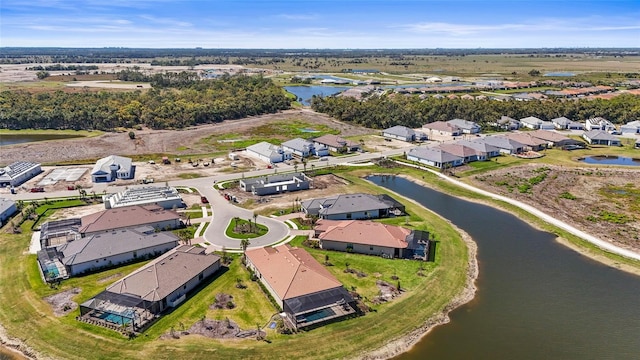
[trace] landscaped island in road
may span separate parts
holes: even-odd
[[[472,288],[472,278],[475,272],[468,262],[475,257],[468,250],[459,233],[444,220],[410,202],[403,201],[410,216],[394,219],[398,225],[427,229],[436,235],[439,244],[435,262],[431,263],[411,262],[345,253],[330,253],[328,270],[349,288],[353,287],[369,298],[377,292],[375,282],[379,280],[395,285],[399,279],[405,292],[393,301],[371,306],[376,310],[360,317],[326,325],[310,331],[291,335],[284,335],[263,327],[276,311],[236,258],[207,285],[173,311],[162,318],[140,336],[132,340],[126,340],[116,332],[75,321],[75,311],[59,317],[54,315],[51,306],[43,300],[47,296],[79,288],[71,298],[74,302],[81,303],[96,295],[115,281],[137,269],[138,264],[131,265],[64,281],[59,288],[51,288],[42,283],[34,256],[23,254],[29,242],[29,223],[25,222],[23,235],[0,235],[2,273],[0,275],[0,321],[12,336],[23,340],[39,352],[55,358],[88,358],[96,356],[134,358],[164,357],[185,358],[201,358],[213,355],[231,357],[271,358],[275,351],[282,357],[331,359],[366,353],[411,334],[411,340],[401,340],[402,346],[394,346],[394,351],[405,349],[423,333],[425,324],[431,319],[444,319],[440,314],[465,287]],[[205,319],[224,320],[228,318],[243,329],[254,329],[257,321],[262,326],[270,343],[249,339],[229,342],[192,335],[184,336],[181,331]],[[221,309],[210,308],[220,293],[231,295],[235,306]],[[381,192],[377,188],[353,177],[348,177],[358,191]],[[325,262],[325,253],[321,250],[308,249],[319,262]],[[342,271],[348,267],[368,274],[364,278]],[[309,352],[308,343],[332,345]],[[238,279],[247,286],[243,289],[237,287]],[[416,275],[422,271],[426,276]]]

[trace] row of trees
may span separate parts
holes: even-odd
[[[547,120],[563,116],[576,121],[599,116],[606,118],[614,123],[621,124],[640,118],[640,97],[632,95],[621,95],[610,100],[599,99],[589,100],[563,100],[559,99],[540,101],[496,101],[490,100],[478,101],[459,99],[445,99],[428,98],[423,100],[416,96],[384,96],[372,97],[365,101],[361,101],[348,97],[314,97],[311,103],[314,110],[330,115],[340,120],[368,127],[382,129],[397,125],[416,127],[435,121],[446,121],[456,118],[460,118],[476,122],[483,126],[495,121],[502,116],[508,116],[517,119],[532,116]]]
[[[68,93],[61,91],[34,94],[26,91],[0,91],[0,128],[17,129],[95,129],[108,131],[118,127],[134,127],[141,124],[155,129],[172,128],[181,128],[194,125],[275,112],[290,108],[290,101],[281,88],[277,86],[269,79],[253,76],[227,76],[214,80],[197,80],[181,74],[167,74],[153,77],[155,87],[145,92],[140,91],[128,92],[92,92]]]

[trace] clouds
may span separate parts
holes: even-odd
[[[617,0],[588,1],[570,0],[563,1],[541,0],[536,2],[492,0],[482,1],[451,0],[447,1],[429,0],[422,1],[400,0],[392,1],[303,1],[281,0],[277,1],[245,0],[234,1],[140,0],[39,0],[4,0],[0,3],[2,46],[60,46],[83,47],[121,46],[130,47],[193,47],[268,48],[399,48],[472,47],[561,47],[580,46],[603,47],[640,47],[640,5],[637,1]]]

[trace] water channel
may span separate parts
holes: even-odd
[[[319,86],[313,85],[311,86],[285,86],[285,90],[297,96],[300,102],[304,105],[309,106],[311,98],[315,95],[318,96],[328,96],[336,94],[345,90],[349,89],[349,87],[327,86]]]
[[[31,142],[52,140],[65,139],[75,138],[82,137],[78,135],[58,134],[9,134],[11,135],[4,134],[0,134],[0,146],[11,145]]]
[[[589,156],[579,160],[589,164],[612,165],[638,166],[640,166],[640,158],[636,158],[626,157],[611,155],[600,155],[596,156]]]
[[[412,350],[397,357],[402,360],[427,359],[637,359],[640,352],[640,278],[600,264],[559,245],[551,234],[537,230],[512,215],[490,207],[465,201],[421,186],[400,177],[373,176],[368,180],[416,201],[451,221],[471,235],[478,245],[479,278],[476,283],[478,290],[473,301],[451,312],[451,323],[437,327],[417,344]]]

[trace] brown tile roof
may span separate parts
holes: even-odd
[[[562,141],[569,140],[569,138],[555,132],[544,130],[535,130],[533,131],[529,131],[527,134],[539,139],[552,142],[558,142]]]
[[[142,225],[171,220],[178,220],[179,216],[176,212],[169,210],[165,210],[156,205],[143,206],[137,205],[109,209],[85,216],[81,218],[81,225],[79,229],[79,233],[89,233]]]
[[[276,293],[281,300],[289,299],[343,286],[339,281],[307,252],[303,249],[294,248],[287,244],[279,246],[247,250],[246,255],[249,261],[255,266],[262,277]]]
[[[440,131],[444,131],[453,133],[454,132],[458,132],[460,131],[459,127],[456,126],[446,122],[440,121],[435,121],[437,122],[428,123],[423,125],[423,128]]]
[[[329,224],[325,232],[319,235],[319,240],[327,240],[340,242],[353,243],[394,248],[406,248],[408,245],[406,238],[412,231],[398,226],[387,225],[382,223],[370,221],[347,220],[345,221],[338,221],[333,224]]]
[[[336,135],[331,134],[327,134],[314,139],[313,141],[330,147],[340,148],[344,146],[351,148],[360,146],[360,144],[349,140],[344,139]]]
[[[526,133],[510,133],[506,135],[505,136],[510,139],[514,140],[524,145],[529,146],[537,146],[546,145],[547,142]]]
[[[114,293],[134,295],[148,301],[159,301],[178,289],[205,270],[220,260],[220,257],[214,254],[205,254],[205,249],[194,246],[182,245],[173,249],[108,287],[107,291]]]

